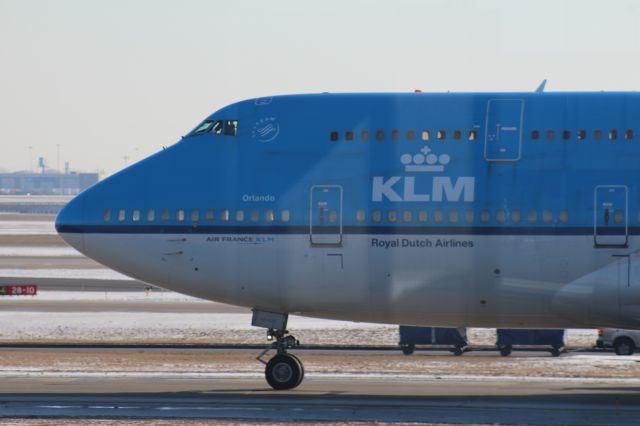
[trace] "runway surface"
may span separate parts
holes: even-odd
[[[18,374],[13,377],[3,377],[0,383],[0,417],[115,418],[203,418],[282,421],[291,420],[322,421],[357,421],[512,424],[546,425],[565,424],[595,425],[636,424],[640,414],[640,389],[638,382],[566,380],[546,382],[542,381],[486,380],[478,381],[443,379],[395,379],[353,375],[309,375],[297,390],[278,392],[267,389],[263,379],[255,375],[229,374],[210,374],[206,377],[149,375],[114,375],[106,376],[94,375],[22,377]]]

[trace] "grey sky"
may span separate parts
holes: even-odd
[[[224,105],[243,98],[274,94],[327,91],[479,91],[534,90],[543,78],[549,78],[548,90],[635,90],[640,88],[640,2],[617,0],[534,1],[494,0],[398,0],[394,1],[328,0],[313,2],[296,0],[188,1],[0,0],[0,168],[11,170],[29,169],[29,146],[33,146],[33,159],[42,154],[50,167],[56,168],[56,144],[60,145],[60,165],[69,160],[73,169],[113,173],[124,166],[124,157],[146,156],[176,141],[205,116]]]

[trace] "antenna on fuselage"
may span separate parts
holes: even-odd
[[[544,79],[538,87],[535,92],[538,93],[543,93],[547,82],[547,79]]]

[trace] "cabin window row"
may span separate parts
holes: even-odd
[[[444,141],[448,138],[455,140],[459,140],[466,139],[474,142],[477,138],[477,130],[464,131],[457,129],[449,132],[445,129],[436,129],[438,130],[425,129],[421,130],[418,135],[415,129],[411,129],[404,131],[397,129],[392,129],[388,134],[384,129],[379,129],[374,131],[364,130],[357,132],[348,130],[344,132],[334,131],[330,131],[330,140],[334,142],[340,141],[341,139],[347,142],[357,140],[366,141],[373,139],[380,141],[384,140],[388,136],[393,141],[397,141],[403,138],[410,141],[418,138],[423,141],[436,140]]]
[[[239,222],[260,222],[262,221],[270,223],[278,220],[285,223],[290,221],[292,217],[290,210],[286,209],[278,211],[270,209],[264,211],[256,210],[252,210],[245,212],[245,210],[233,210],[223,209],[219,210],[209,209],[204,210],[194,209],[189,211],[185,209],[178,209],[174,211],[167,209],[162,209],[157,211],[154,209],[149,209],[144,212],[140,209],[134,209],[129,212],[125,209],[118,209],[112,212],[112,209],[105,209],[103,213],[103,220],[108,223],[114,219],[119,222],[129,221],[138,222],[144,221],[149,222],[154,222],[158,220],[165,222],[171,220],[182,222],[190,221],[195,223],[219,221],[226,222],[232,221]]]
[[[580,129],[574,132],[571,130],[567,129],[557,132],[553,129],[542,130],[534,129],[529,133],[532,140],[537,140],[541,139],[552,140],[559,138],[563,140],[585,140],[589,138],[589,132],[585,129]],[[633,129],[627,129],[621,132],[617,129],[601,130],[603,129],[596,129],[591,132],[591,138],[595,140],[601,140],[605,139],[612,140],[617,140],[623,138],[626,140],[633,140],[635,136],[635,133]]]
[[[445,222],[452,223],[466,223],[471,224],[475,222],[477,217],[481,223],[489,223],[493,220],[499,224],[510,223],[517,224],[525,222],[532,224],[540,222],[549,223],[557,221],[563,223],[567,223],[569,219],[569,214],[567,210],[563,210],[556,212],[549,210],[544,210],[540,212],[536,210],[531,210],[525,213],[520,210],[516,209],[509,212],[501,209],[492,213],[490,210],[484,209],[477,212],[474,210],[467,210],[463,211],[453,210],[446,211],[440,210],[426,211],[428,210],[375,210],[371,211],[369,218],[371,222],[378,223],[384,222],[395,223],[401,222],[404,223],[423,223],[430,222],[441,223]],[[365,210],[358,210],[356,213],[356,220],[361,223],[367,221],[367,214]],[[614,214],[614,219],[617,223],[623,220],[623,215],[621,216]]]

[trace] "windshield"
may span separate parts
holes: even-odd
[[[206,120],[188,135],[190,136],[199,135],[205,133],[222,134],[223,124],[222,120]]]

